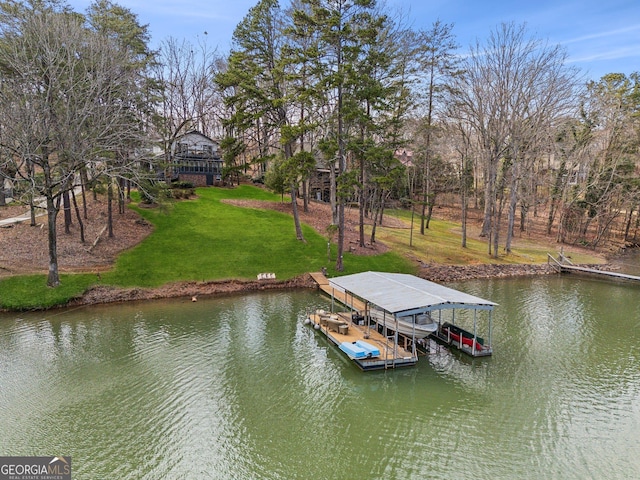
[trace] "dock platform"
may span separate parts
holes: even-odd
[[[362,358],[350,358],[358,367],[365,371],[387,369],[415,365],[418,359],[410,352],[394,343],[393,339],[388,339],[376,331],[375,326],[369,327],[357,324],[349,313],[337,313],[331,314],[319,311],[309,315],[309,320],[314,328],[326,336],[328,340],[339,348],[342,343],[354,344],[358,342],[364,342],[379,350],[379,356],[370,356]]]
[[[377,347],[380,351],[380,356],[361,359],[357,358],[352,359],[361,369],[366,371],[392,368],[415,365],[418,360],[417,356],[394,342],[393,337],[387,338],[378,332],[375,325],[368,326],[364,325],[358,325],[358,322],[354,321],[350,313],[339,313],[333,315],[338,315],[341,321],[348,323],[348,329],[346,334],[334,331],[326,325],[320,325],[320,315],[316,313],[308,316],[315,328],[322,332],[333,343],[339,348],[341,343],[346,342],[353,343],[357,341],[363,341]],[[365,303],[354,297],[348,297],[345,293],[338,290],[332,289],[326,276],[320,272],[310,273],[320,289],[341,304],[350,308],[354,311],[361,312],[365,310]]]
[[[321,290],[340,303],[351,308],[361,312],[365,310],[365,303],[362,301],[354,297],[347,297],[346,293],[338,290],[332,289],[328,279],[325,275],[319,272],[315,272],[310,274],[313,279]]]

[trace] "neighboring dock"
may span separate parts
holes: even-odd
[[[548,264],[559,273],[581,273],[607,277],[629,281],[636,281],[640,282],[640,277],[611,271],[601,270],[585,267],[576,266],[568,259],[563,255],[561,253],[559,259],[554,258],[551,254],[548,254]]]

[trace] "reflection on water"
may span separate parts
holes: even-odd
[[[473,359],[437,346],[416,367],[392,371],[362,373],[323,337],[302,323],[307,311],[330,307],[330,301],[314,292],[263,293],[190,302],[177,300],[30,314],[0,316],[0,450],[3,455],[73,455],[74,478],[217,478],[226,479],[249,478],[494,478],[635,478],[640,467],[637,451],[640,437],[640,286],[565,276],[466,282],[451,286],[500,304],[493,314],[493,358]]]

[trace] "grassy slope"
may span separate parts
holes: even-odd
[[[258,273],[273,272],[280,279],[291,278],[306,272],[316,271],[335,262],[335,248],[332,249],[333,261],[327,259],[327,239],[308,226],[303,226],[306,244],[296,240],[293,222],[289,215],[270,210],[236,207],[219,201],[225,198],[280,201],[280,197],[250,186],[242,186],[235,189],[198,189],[198,200],[178,202],[165,211],[158,209],[137,209],[155,228],[154,233],[132,250],[124,253],[119,257],[113,270],[102,274],[101,284],[129,287],[156,287],[170,282],[233,279],[255,279]],[[0,282],[0,308],[25,309],[53,306],[66,303],[69,299],[80,294],[98,280],[94,274],[61,275],[62,286],[55,289],[46,288],[46,276],[39,275],[12,277]],[[374,257],[359,257],[345,254],[345,274],[366,270],[397,271],[413,274],[415,266],[395,252]]]
[[[239,207],[221,203],[220,199],[227,198],[280,201],[280,197],[253,187],[242,186],[234,190],[211,189],[200,189],[198,200],[181,202],[174,205],[169,216],[158,211],[139,210],[141,214],[156,226],[155,233],[133,250],[120,256],[113,271],[102,276],[104,281],[115,285],[154,287],[170,282],[187,280],[254,279],[258,273],[273,272],[281,279],[290,278],[311,271],[318,271],[328,264],[325,238],[306,225],[302,228],[307,243],[296,240],[293,222],[290,216],[276,211]],[[394,253],[372,260],[384,270],[400,269],[406,271],[410,268],[409,264]],[[370,264],[361,257],[351,257],[348,262],[351,270],[358,271]]]
[[[410,211],[390,210],[387,214],[401,219],[407,224],[407,228],[402,229],[386,228],[378,228],[376,237],[390,247],[396,252],[408,258],[415,258],[427,263],[431,262],[456,265],[500,263],[506,264],[529,263],[546,263],[548,252],[557,256],[555,251],[561,246],[552,242],[542,243],[525,238],[516,237],[513,242],[512,252],[508,254],[500,250],[498,260],[489,255],[487,242],[474,239],[470,233],[466,248],[461,248],[461,228],[459,223],[441,220],[432,220],[429,227],[424,236],[420,235],[420,221],[418,216],[414,217],[414,227],[412,235],[410,230],[411,220]],[[599,263],[599,257],[573,251],[571,255],[573,263]],[[505,243],[503,238],[500,243]],[[412,246],[408,246],[411,240]]]
[[[255,279],[258,273],[273,272],[280,279],[287,279],[307,272],[318,271],[325,265],[331,274],[335,258],[335,246],[332,247],[332,261],[327,260],[327,239],[308,226],[303,227],[306,243],[296,241],[292,217],[275,211],[231,206],[220,201],[225,198],[280,201],[280,197],[250,186],[242,186],[235,189],[199,188],[197,200],[178,202],[167,211],[139,209],[140,214],[155,225],[154,233],[137,246],[119,257],[113,270],[102,275],[101,284],[128,287],[153,287],[172,282],[232,279]],[[345,274],[369,270],[415,273],[417,260],[447,264],[488,263],[496,261],[488,256],[486,243],[469,239],[467,250],[461,248],[459,226],[450,222],[433,221],[425,237],[413,230],[413,246],[409,247],[409,228],[398,229],[380,228],[376,237],[393,248],[391,252],[376,256],[354,256],[348,253],[344,257]],[[62,285],[56,289],[46,288],[46,276],[40,275],[11,277],[0,282],[0,307],[14,309],[42,308],[66,303],[69,299],[79,295],[98,280],[93,274],[61,275]],[[546,261],[547,245],[530,245],[519,239],[513,253],[498,260],[502,263],[537,263]],[[388,212],[405,220],[409,226],[409,213],[396,211]],[[594,263],[596,258],[574,258],[575,263]]]

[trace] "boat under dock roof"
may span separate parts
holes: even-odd
[[[429,311],[453,308],[461,308],[475,310],[492,310],[498,304],[412,275],[407,274],[376,272],[369,271],[330,279],[329,283],[332,288],[355,295],[360,298],[379,307],[396,316],[406,316]]]

